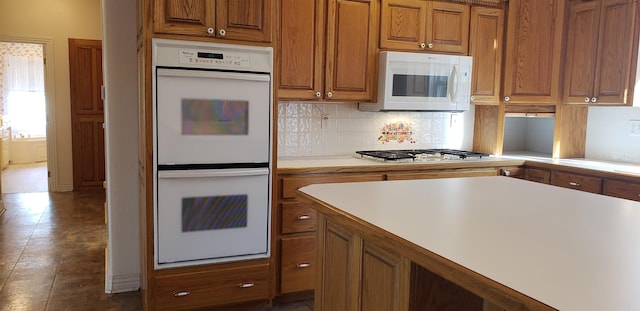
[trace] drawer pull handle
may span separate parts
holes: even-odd
[[[187,296],[191,294],[189,291],[179,291],[181,292],[177,292],[173,293],[174,297],[183,297]]]
[[[576,187],[580,187],[580,184],[576,182],[569,182],[569,185],[572,186]]]
[[[238,286],[241,288],[250,288],[255,286],[255,283],[253,282],[249,282],[245,283],[242,283]]]
[[[297,266],[295,267],[300,268],[307,268],[311,266],[309,263],[300,263],[295,265]]]
[[[309,215],[301,215],[297,217],[297,220],[307,220],[311,218]]]

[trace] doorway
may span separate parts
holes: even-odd
[[[41,43],[35,43],[0,41],[0,105],[1,143],[0,166],[2,170],[0,177],[2,193],[14,193],[45,192],[49,190],[48,184],[47,147],[47,110],[45,90],[45,45]]]

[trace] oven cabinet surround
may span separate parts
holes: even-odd
[[[174,0],[155,0],[153,13],[154,19],[153,32],[158,33],[205,37],[254,42],[271,42],[273,34],[273,22],[275,14],[274,0],[196,0],[192,1]]]
[[[561,82],[561,61],[563,41],[563,25],[566,1],[562,0],[509,0],[503,82],[503,102],[509,104],[557,104],[560,98]]]
[[[569,9],[567,28],[567,48],[565,62],[564,93],[564,102],[584,104],[599,104],[630,105],[629,99],[630,81],[636,77],[630,74],[636,70],[631,70],[635,63],[632,59],[633,55],[633,49],[638,47],[635,29],[637,0],[599,0],[587,2],[579,0],[568,1]]]
[[[611,310],[640,308],[640,299],[635,294],[640,288],[640,272],[636,264],[640,258],[636,238],[640,231],[636,224],[640,219],[640,203],[503,177],[496,176],[470,178],[319,185],[300,188],[298,199],[309,204],[318,212],[318,270],[316,278],[315,310],[421,310],[501,310]],[[603,278],[611,282],[589,282],[583,286],[575,286],[575,281],[588,274],[598,279]],[[486,196],[496,188],[504,190],[500,196]],[[457,189],[455,201],[446,192]],[[430,198],[430,205],[424,202],[425,195]],[[592,226],[601,226],[601,230],[592,230]],[[609,284],[617,284],[617,289],[611,289]],[[504,214],[509,214],[509,221],[505,222]],[[612,233],[603,237],[602,232]]]
[[[279,3],[278,38],[278,98],[287,100],[340,101],[372,101],[376,86],[378,50],[376,45],[378,36],[378,0],[273,0]]]
[[[279,223],[279,229],[274,227],[276,238],[273,255],[279,263],[275,277],[277,286],[277,296],[296,298],[303,297],[315,288],[314,279],[317,265],[315,256],[316,252],[317,214],[308,204],[298,201],[295,196],[298,188],[313,184],[336,183],[393,180],[423,179],[482,176],[497,176],[503,166],[516,167],[522,165],[523,161],[519,160],[506,160],[479,163],[470,161],[444,164],[381,164],[377,162],[370,166],[359,166],[284,168],[278,169],[277,178],[276,201],[273,206],[277,208],[277,214],[275,218]]]

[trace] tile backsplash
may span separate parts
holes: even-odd
[[[470,149],[472,140],[474,109],[462,113],[440,112],[366,112],[357,110],[357,104],[335,103],[317,103],[279,102],[278,107],[278,157],[350,155],[359,150],[442,148]]]

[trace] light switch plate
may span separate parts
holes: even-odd
[[[632,136],[640,136],[640,120],[630,120],[630,128],[629,135]]]

